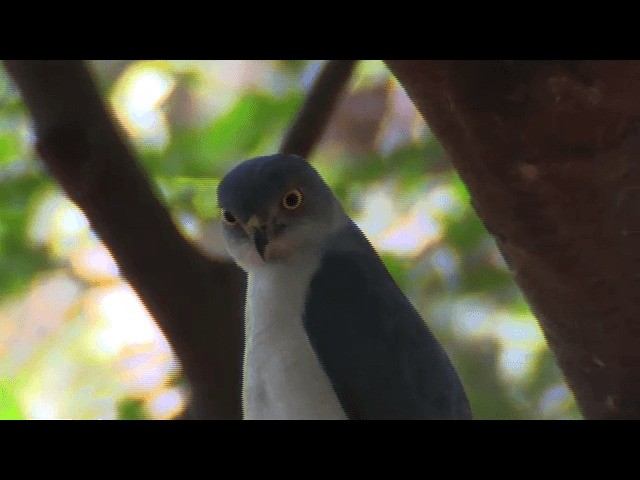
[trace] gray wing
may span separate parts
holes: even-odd
[[[355,224],[351,223],[335,239],[322,257],[321,263],[310,284],[303,320],[304,325],[311,344],[332,383],[341,405],[350,419],[418,419],[431,418],[470,419],[471,415],[469,404],[457,374],[444,350],[428,329],[419,315],[400,290],[371,246]]]

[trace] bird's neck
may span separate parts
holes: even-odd
[[[304,300],[310,281],[318,266],[319,260],[319,254],[303,254],[283,262],[250,271],[248,275],[247,306],[248,310],[246,319],[247,323],[247,339],[250,340],[254,333],[266,328],[276,327],[275,323],[282,324],[282,327],[289,327],[290,322],[298,320],[304,307]]]
[[[319,258],[317,254],[285,264],[250,272],[248,278],[245,351],[243,381],[243,405],[244,417],[249,419],[344,418],[344,414],[327,377],[316,358],[302,324],[306,295],[312,277],[318,266]]]

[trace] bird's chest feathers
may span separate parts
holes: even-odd
[[[307,261],[288,268],[272,268],[250,273],[246,319],[246,346],[244,364],[243,395],[244,418],[344,418],[344,414],[331,385],[308,340],[302,321],[307,290],[318,263]]]

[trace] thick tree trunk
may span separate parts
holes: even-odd
[[[541,325],[586,418],[640,418],[640,62],[615,61],[549,62],[387,61],[389,66],[452,158],[455,167],[471,192],[474,207],[494,236]]]

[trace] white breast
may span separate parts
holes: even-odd
[[[297,262],[297,266],[273,267],[249,273],[248,296],[246,318],[246,342],[244,362],[243,397],[244,419],[342,419],[346,418],[327,376],[319,363],[306,335],[302,322],[305,294],[317,264],[308,260]]]

